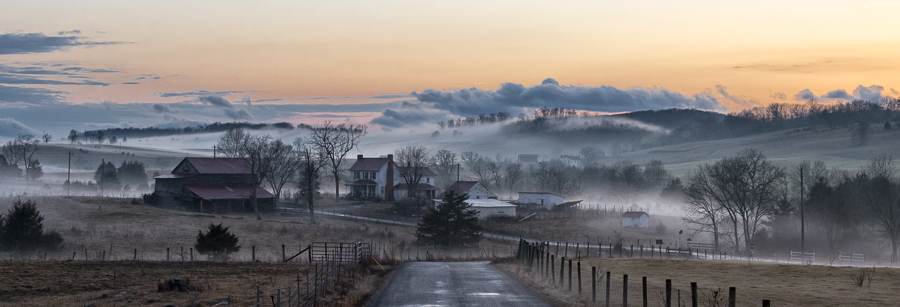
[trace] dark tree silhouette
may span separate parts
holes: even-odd
[[[16,200],[5,216],[0,217],[0,247],[5,250],[24,252],[32,251],[42,246],[49,250],[56,250],[62,243],[62,238],[57,232],[52,232],[45,234],[43,231],[43,219],[36,207],[36,203],[32,200],[28,200],[24,202],[20,200]]]
[[[477,215],[479,211],[469,209],[470,205],[464,202],[468,199],[468,194],[458,195],[452,190],[446,192],[444,199],[437,209],[429,208],[427,213],[423,218],[422,222],[418,223],[416,234],[418,243],[430,245],[449,246],[464,246],[478,243],[482,239],[481,227],[478,223]]]
[[[239,239],[233,234],[229,232],[229,227],[224,227],[221,223],[217,225],[213,224],[208,225],[208,230],[205,235],[202,231],[198,231],[198,235],[194,247],[199,253],[207,255],[213,259],[226,260],[229,254],[239,251],[240,247],[238,244]]]

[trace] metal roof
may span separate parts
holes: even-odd
[[[178,169],[184,163],[189,163],[201,174],[252,174],[252,168],[249,159],[243,158],[207,158],[187,157],[174,169]]]
[[[358,160],[350,167],[349,171],[379,171],[389,160],[389,158],[363,158]]]
[[[165,174],[167,175],[163,175],[154,177],[154,179],[172,179],[183,178],[187,178],[195,176],[195,174]]]
[[[193,185],[185,185],[186,188],[201,198],[210,200],[219,199],[250,199],[253,190],[251,185],[233,184],[195,184]],[[256,186],[257,199],[267,198],[274,198],[274,195],[262,188]]]
[[[645,212],[633,211],[629,211],[622,214],[622,218],[633,218],[631,219],[639,218],[643,215],[647,215],[649,218],[649,214]]]
[[[437,190],[435,189],[437,188],[430,184],[424,183],[418,183],[416,186],[416,190],[419,191],[426,191]],[[394,186],[395,191],[396,190],[406,190],[407,188],[407,184],[405,183],[401,183]]]
[[[486,208],[507,207],[516,207],[515,205],[501,201],[493,199],[469,199],[464,202],[469,204],[475,208]]]
[[[456,181],[458,182],[454,182],[451,186],[446,189],[447,190],[459,191],[460,194],[467,192],[477,184],[478,184],[478,181]]]

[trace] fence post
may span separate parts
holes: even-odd
[[[168,247],[166,248],[166,252],[167,256],[166,257],[166,261],[170,261],[170,248]]]
[[[627,275],[623,275],[623,307],[627,307],[627,299],[628,279],[628,275],[626,274]]]
[[[570,293],[572,290],[572,261],[570,258],[568,261],[568,289]]]
[[[763,300],[762,302],[762,306],[765,307],[770,307],[770,300]]]
[[[596,303],[596,267],[592,266],[592,302],[595,303]]]
[[[283,243],[282,246],[282,261],[283,263],[286,259],[285,249],[285,245]]]
[[[553,285],[555,285],[556,280],[555,269],[555,255],[551,255],[550,258],[550,267],[551,283]]]
[[[578,284],[578,294],[581,295],[582,293],[582,277],[581,266],[580,262],[581,261],[577,262],[577,266]]]
[[[185,256],[183,252],[183,246],[180,247],[181,255],[181,261],[184,262],[184,257],[185,259],[184,255]]]
[[[564,275],[565,261],[565,257],[562,257],[561,259],[560,274],[559,272],[560,278],[559,277],[560,284],[560,288],[563,288],[564,286]]]
[[[277,307],[281,307],[281,288],[277,289]]]
[[[606,274],[606,307],[609,307],[610,305],[610,290],[611,286],[610,279],[611,275],[610,271],[607,271]]]
[[[190,261],[193,262],[194,260],[193,253],[193,249],[191,246],[190,251]]]
[[[134,257],[133,255],[135,262],[137,259],[137,249],[134,249]]]
[[[697,284],[696,282],[692,282],[690,283],[691,287],[691,293],[692,307],[698,307],[698,301]]]
[[[729,289],[728,306],[731,307],[735,307],[736,305],[736,288],[734,287],[730,287]]]
[[[259,307],[260,305],[260,288],[261,287],[257,286],[256,297],[256,307]]]
[[[255,252],[255,246],[252,246],[251,249],[252,250],[251,261],[254,262],[256,261]]]
[[[672,286],[671,279],[666,279],[665,290],[665,307],[671,307],[671,294]]]
[[[647,277],[645,276],[643,277],[642,278],[642,297],[643,307],[648,307],[647,285]]]

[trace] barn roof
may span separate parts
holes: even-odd
[[[469,204],[475,208],[487,208],[508,207],[516,207],[516,205],[501,201],[493,199],[469,199],[464,202]]]
[[[201,198],[209,200],[220,199],[250,199],[253,190],[251,185],[233,184],[194,184],[192,185],[185,185],[186,188]],[[257,199],[267,198],[274,198],[274,195],[260,187],[256,187]]]
[[[378,171],[391,159],[387,158],[363,158],[358,160],[350,167],[349,171]]]
[[[447,190],[459,191],[459,193],[464,193],[468,191],[472,188],[477,184],[478,184],[478,181],[456,181],[458,182],[454,182],[451,186],[446,189]]]
[[[437,190],[437,188],[430,184],[424,183],[418,183],[416,186],[416,190],[419,191],[428,191]],[[407,188],[407,184],[405,183],[401,183],[394,186],[395,191],[396,190],[406,190]]]
[[[249,159],[243,158],[209,158],[189,157],[182,160],[182,162],[174,168],[177,169],[183,164],[188,163],[194,167],[199,174],[252,174],[252,168]]]
[[[645,212],[639,211],[627,211],[629,212],[625,212],[622,214],[622,218],[630,218],[634,219],[639,218],[644,215],[647,215],[649,218],[649,214]]]

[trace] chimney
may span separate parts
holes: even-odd
[[[364,155],[361,154],[357,155],[357,160],[363,160],[363,156]]]
[[[384,201],[394,201],[394,193],[393,189],[394,183],[394,168],[393,155],[388,153],[387,158],[388,158],[386,180]]]

